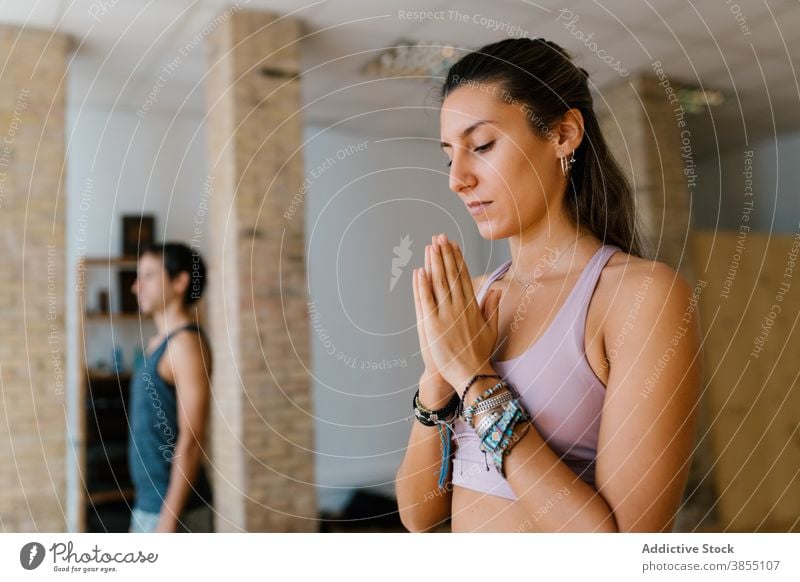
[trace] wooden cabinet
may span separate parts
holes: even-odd
[[[77,504],[77,531],[96,532],[127,532],[134,499],[134,492],[128,468],[128,414],[129,390],[135,350],[141,350],[155,331],[153,321],[134,312],[120,310],[126,305],[130,308],[130,297],[123,297],[126,291],[121,285],[128,285],[136,271],[136,258],[84,259],[78,261],[77,333],[78,337],[77,424],[75,443],[75,461],[78,465]],[[115,362],[115,346],[121,350],[122,362]]]

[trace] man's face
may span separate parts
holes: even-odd
[[[137,278],[132,286],[132,290],[138,299],[140,312],[146,315],[151,315],[161,310],[174,301],[182,299],[182,292],[180,288],[180,276],[171,281],[163,266],[162,257],[147,253],[140,257],[137,267]]]

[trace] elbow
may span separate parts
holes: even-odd
[[[423,504],[420,503],[414,494],[413,490],[409,490],[409,483],[403,479],[403,468],[401,466],[396,475],[395,486],[395,490],[398,507],[398,512],[400,520],[404,528],[412,533],[420,533],[430,530],[440,524],[432,516],[428,507],[423,508]]]
[[[403,526],[411,533],[421,533],[430,531],[440,523],[436,522],[433,522],[425,516],[419,511],[415,511],[409,507],[404,510],[400,510],[400,519]]]
[[[191,436],[184,437],[180,435],[175,446],[175,457],[187,457],[191,458],[200,457],[203,449],[199,440]]]
[[[419,533],[433,531],[443,524],[449,517],[449,511],[445,512],[442,507],[426,507],[414,500],[408,501],[404,501],[403,496],[398,494],[398,511],[401,523],[410,533]]]

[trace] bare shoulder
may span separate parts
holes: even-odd
[[[186,331],[177,334],[170,339],[167,349],[170,354],[174,356],[187,357],[199,357],[206,351],[202,336],[198,333],[190,331]]]
[[[649,318],[652,323],[663,317],[673,317],[684,310],[693,292],[691,284],[679,273],[666,263],[638,257],[622,252],[616,252],[609,260],[601,275],[596,291],[608,319],[609,329],[617,329],[629,319],[631,310],[635,309],[638,316]]]
[[[676,292],[681,295],[691,290],[691,286],[687,280],[673,268],[665,263],[638,257],[622,252],[616,252],[609,260],[601,275],[598,285],[598,291],[609,292],[613,293],[615,300],[624,303],[633,298],[646,286],[657,290],[662,294],[667,293],[672,294]]]
[[[191,370],[197,368],[210,372],[211,366],[210,351],[201,334],[188,331],[177,334],[171,338],[158,369],[169,383],[173,383],[176,375],[181,372],[177,369],[182,367]]]

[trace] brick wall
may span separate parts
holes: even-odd
[[[600,114],[600,123],[614,155],[633,182],[639,216],[654,259],[670,265],[692,282],[694,276],[687,242],[689,238],[690,181],[684,173],[684,169],[691,169],[694,159],[681,157],[682,134],[687,128],[679,125],[687,116],[675,111],[677,105],[670,102],[667,93],[653,73],[642,73],[603,90],[603,96],[608,106]]]
[[[214,393],[217,403],[213,420],[212,443],[216,469],[215,492],[218,531],[313,531],[317,530],[313,466],[313,416],[310,406],[310,371],[303,216],[283,217],[302,184],[303,174],[300,80],[293,77],[299,68],[298,22],[260,12],[233,9],[217,18],[218,25],[207,41],[208,158],[215,189],[210,201],[210,324],[215,353]]]
[[[64,531],[66,527],[66,498],[65,329],[64,206],[63,173],[65,160],[63,87],[67,38],[48,32],[0,25],[0,54],[4,62],[0,76],[0,233],[0,336],[0,419],[0,531]]]

